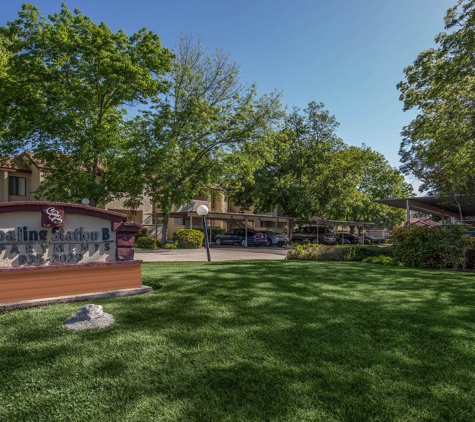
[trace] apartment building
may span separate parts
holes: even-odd
[[[272,213],[256,216],[252,208],[244,213],[231,200],[227,199],[223,191],[216,188],[211,196],[205,195],[198,195],[193,198],[190,204],[183,206],[175,206],[172,212],[167,231],[167,238],[171,238],[175,230],[186,228],[200,228],[202,223],[196,211],[199,205],[205,204],[211,212],[208,221],[211,227],[219,227],[223,229],[229,229],[246,225],[251,228],[264,228],[285,233],[288,226],[288,220],[284,217],[278,218],[278,209]],[[40,186],[43,179],[42,173],[45,168],[35,159],[33,154],[26,152],[18,156],[10,158],[4,166],[0,166],[0,202],[23,201],[35,201],[34,191]],[[116,200],[100,206],[105,209],[125,214],[128,221],[136,222],[142,224],[148,228],[151,235],[161,237],[162,229],[161,221],[163,215],[160,209],[154,205],[148,197],[144,196],[141,207],[134,209],[127,208],[122,200]]]
[[[37,200],[34,193],[42,183],[44,167],[31,153],[26,152],[18,156],[9,158],[7,162],[2,166],[0,166],[0,202],[25,201],[32,201]],[[145,196],[141,209],[131,210],[124,206],[123,201],[114,201],[99,207],[106,209],[122,213],[126,215],[128,221],[142,223],[151,222],[151,216],[154,210],[150,201]]]

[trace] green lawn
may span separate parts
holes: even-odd
[[[116,325],[101,331],[67,331],[61,325],[81,304],[60,305],[0,314],[0,421],[244,421],[475,421],[475,274],[384,267],[369,264],[280,261],[217,263],[161,263],[144,265],[144,283],[156,289],[148,295],[95,301],[116,318]]]

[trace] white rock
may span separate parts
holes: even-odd
[[[103,308],[101,305],[87,304],[79,309],[76,313],[75,317],[76,321],[88,321],[99,318],[103,315]]]
[[[70,317],[65,323],[64,326],[69,329],[75,330],[88,329],[94,329],[105,328],[115,323],[114,317],[110,314],[103,312],[103,307],[99,305],[87,304],[79,309],[74,316]]]

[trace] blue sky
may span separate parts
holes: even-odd
[[[434,36],[443,30],[443,18],[447,9],[455,4],[455,0],[136,0],[71,0],[65,2],[70,9],[78,8],[97,23],[103,21],[114,30],[123,29],[129,34],[145,26],[159,35],[165,47],[173,48],[180,34],[199,36],[209,51],[219,49],[229,52],[232,60],[240,63],[242,82],[256,83],[260,94],[278,90],[283,92],[283,100],[286,106],[304,108],[309,101],[323,102],[340,123],[338,134],[348,145],[359,145],[363,143],[384,154],[392,166],[400,166],[398,154],[401,128],[413,118],[414,114],[403,112],[396,84],[403,79],[403,69],[412,63],[420,51],[434,46]],[[12,0],[0,0],[0,26],[15,18],[24,1]],[[50,0],[39,0],[30,2],[39,7],[45,15],[58,11],[62,2]]]

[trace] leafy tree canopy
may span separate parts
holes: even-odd
[[[160,97],[154,98],[151,110],[136,119],[131,128],[133,135],[129,148],[133,151],[140,166],[135,167],[134,180],[141,179],[146,192],[164,215],[163,240],[164,244],[169,215],[173,207],[188,204],[195,195],[209,191],[221,175],[223,158],[240,146],[258,141],[279,114],[280,106],[279,95],[273,94],[257,98],[255,86],[245,87],[240,83],[238,66],[229,60],[228,55],[220,51],[208,56],[201,42],[182,36],[177,47],[169,82],[170,90]],[[130,199],[138,198],[142,192],[136,191]]]
[[[45,167],[45,180],[35,195],[55,200],[79,201],[85,197],[90,199],[91,205],[106,202],[123,194],[123,163],[119,154],[124,140],[125,106],[149,101],[167,89],[168,85],[164,77],[170,66],[172,54],[162,47],[158,35],[143,28],[130,37],[122,30],[115,33],[104,23],[96,24],[78,10],[70,11],[64,3],[60,12],[45,18],[37,7],[26,4],[19,13],[19,17],[0,29],[0,116],[5,132],[1,134],[0,155],[14,155],[29,148]]]
[[[373,202],[378,199],[401,198],[413,195],[413,190],[411,185],[405,182],[404,178],[400,172],[389,164],[383,155],[363,145],[362,147],[349,146],[334,156],[335,176],[333,186],[335,192],[328,214],[329,218],[353,221],[363,221],[373,223],[380,227],[392,227],[399,224],[405,220],[405,211]]]
[[[311,102],[305,110],[295,108],[285,118],[281,126],[271,136],[267,136],[267,149],[265,154],[260,155],[261,164],[250,178],[245,173],[238,177],[239,165],[231,167],[232,174],[228,178],[227,187],[233,200],[244,209],[254,205],[256,212],[268,212],[279,206],[282,214],[309,218],[323,212],[332,194],[328,186],[332,176],[329,170],[333,153],[341,150],[345,144],[336,136],[335,131],[338,124],[334,116],[330,115],[321,103]]]
[[[416,110],[419,115],[402,131],[403,139],[400,150],[403,171],[407,174],[412,174],[422,181],[421,190],[428,190],[435,195],[455,198],[473,194],[475,187],[475,45],[475,0],[465,1],[460,0],[456,5],[448,10],[445,19],[445,29],[449,32],[444,32],[436,36],[437,48],[422,51],[413,64],[405,69],[406,80],[398,84],[405,110]]]
[[[258,163],[251,175],[248,171],[240,172],[240,162],[237,158],[226,167],[231,173],[224,182],[230,195],[236,203],[244,209],[254,206],[256,212],[270,212],[277,206],[282,214],[307,219],[322,215],[329,219],[336,219],[374,222],[384,226],[391,226],[398,223],[404,219],[404,213],[372,202],[376,199],[406,196],[412,194],[412,187],[404,182],[403,176],[386,161],[382,155],[366,147],[348,147],[336,135],[337,121],[322,105],[312,101],[304,111],[295,108],[284,120],[282,126],[262,139],[258,150],[239,151],[239,157],[250,154],[255,158],[243,161],[248,170],[248,162]]]

